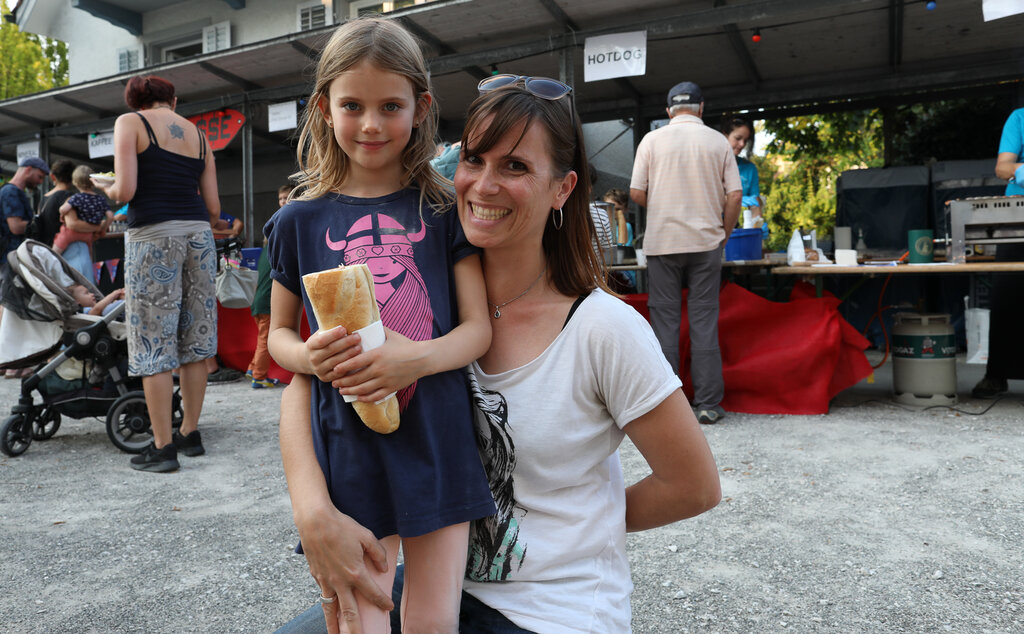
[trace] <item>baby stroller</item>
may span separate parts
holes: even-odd
[[[0,451],[11,457],[24,453],[33,440],[48,440],[58,431],[63,416],[74,418],[105,417],[107,433],[114,445],[125,452],[138,453],[152,441],[149,416],[140,379],[127,377],[127,348],[125,324],[117,319],[125,312],[123,302],[103,317],[81,314],[79,305],[66,289],[75,284],[83,285],[98,301],[102,296],[95,284],[73,268],[44,243],[27,240],[8,255],[8,264],[0,280],[4,310],[0,331],[0,369],[35,368],[30,375],[22,379],[20,399],[0,429]],[[180,426],[183,413],[179,393],[174,392],[172,418],[174,426]],[[36,403],[33,393],[39,391],[43,403]]]

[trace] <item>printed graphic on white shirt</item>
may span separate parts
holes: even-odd
[[[508,403],[500,393],[483,389],[471,372],[469,376],[472,398],[478,411],[478,423],[477,438],[478,448],[484,460],[484,467],[497,508],[497,514],[471,523],[469,552],[466,577],[476,581],[505,581],[521,567],[526,555],[526,545],[519,542],[519,521],[526,515],[526,510],[516,504],[513,475],[516,461],[514,444],[508,429]]]

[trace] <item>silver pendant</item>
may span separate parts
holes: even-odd
[[[496,308],[493,314],[493,317],[496,319],[500,318],[501,314],[500,309]]]

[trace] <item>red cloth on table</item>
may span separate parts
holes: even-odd
[[[864,353],[870,343],[838,313],[839,300],[833,296],[816,298],[813,285],[801,282],[794,286],[789,302],[781,303],[769,301],[733,283],[723,285],[720,294],[719,339],[722,358],[725,393],[721,406],[728,411],[758,414],[827,414],[830,400],[841,391],[855,384],[873,371]],[[680,334],[681,376],[687,396],[692,400],[692,380],[690,374],[688,321],[685,290],[683,296],[683,315]],[[624,296],[627,302],[649,319],[646,294]]]
[[[235,309],[224,308],[218,301],[218,355],[222,365],[244,372],[247,370],[255,350],[257,338],[257,327],[249,308]],[[285,384],[291,381],[292,373],[283,369],[271,358],[270,367],[266,376],[278,379]],[[304,315],[301,319],[301,334],[304,339],[309,336],[308,326]]]

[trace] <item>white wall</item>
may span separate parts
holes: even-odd
[[[67,10],[59,12],[48,36],[68,43],[69,79],[71,85],[117,74],[119,70],[117,52],[119,48],[139,45],[139,39],[123,29],[119,28],[80,9],[73,9],[69,6]]]
[[[138,37],[82,10],[70,8],[70,0],[65,0],[68,6],[57,14],[46,35],[67,42],[69,49],[69,83],[76,84],[119,73],[117,50],[124,47],[143,45],[144,56],[150,53],[150,45],[153,41],[174,37],[224,21],[230,21],[232,47],[274,38],[297,31],[296,11],[302,0],[247,0],[245,9],[234,11],[225,2],[206,0],[188,0],[143,14],[143,35]],[[161,60],[145,59],[146,65],[151,65]],[[336,0],[335,5],[345,4]]]
[[[173,5],[146,13],[143,20],[145,37],[149,38],[151,33],[156,33],[201,19],[208,19],[210,24],[226,21],[231,22],[232,28],[231,37],[232,47],[278,37],[295,32],[297,28],[296,9],[302,0],[247,0],[245,9],[233,10],[225,2],[206,0],[188,0]]]

